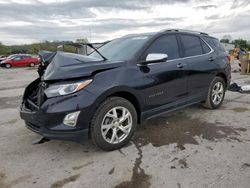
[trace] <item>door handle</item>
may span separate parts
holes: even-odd
[[[181,63],[180,63],[178,64],[177,65],[178,68],[183,68],[185,66]]]
[[[211,57],[207,60],[212,61],[214,61],[214,59],[215,58]]]

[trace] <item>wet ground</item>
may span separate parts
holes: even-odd
[[[111,152],[103,152],[89,143],[82,145],[73,142],[51,141],[36,145],[31,144],[40,137],[24,127],[24,122],[19,118],[18,109],[24,88],[28,83],[36,77],[36,71],[32,69],[0,69],[0,188],[18,188],[22,187],[33,188],[68,188],[82,188],[86,187],[101,188],[118,187],[116,188],[161,187],[167,188],[206,187],[248,188],[250,184],[250,95],[231,92],[227,92],[223,105],[217,110],[208,110],[196,105],[156,118],[144,123],[138,130],[129,145],[119,150]],[[232,74],[234,81],[241,84],[250,84],[250,76],[243,76],[236,72]]]

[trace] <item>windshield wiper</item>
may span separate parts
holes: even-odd
[[[68,45],[73,46],[77,48],[83,47],[86,46],[84,47],[89,46],[91,48],[101,56],[104,61],[109,60],[103,55],[102,55],[98,49],[99,48],[93,47],[95,46],[91,43],[68,43],[61,45],[57,47],[58,49],[64,46],[64,45]],[[105,44],[104,42],[103,46]]]
[[[86,45],[92,48],[93,50],[94,48],[94,51],[98,53],[103,59],[104,61],[109,60],[99,52],[97,48],[96,48],[90,43],[86,43]]]

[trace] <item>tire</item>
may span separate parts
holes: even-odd
[[[202,105],[206,108],[211,109],[216,109],[220,107],[224,99],[226,88],[225,80],[223,78],[219,77],[216,76],[212,81],[209,88],[207,98],[204,104]]]
[[[7,64],[9,63],[5,64],[5,68],[9,68],[8,69],[12,67],[11,64]]]
[[[95,113],[91,121],[91,125],[90,133],[93,143],[98,147],[104,150],[109,151],[118,149],[124,146],[129,142],[135,131],[137,126],[137,114],[134,106],[127,100],[123,98],[119,97],[110,97],[103,102],[98,108]],[[123,119],[122,114],[124,114]],[[116,113],[113,112],[116,111]]]
[[[30,67],[34,67],[35,65],[33,62],[29,64]]]

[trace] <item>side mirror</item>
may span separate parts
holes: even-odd
[[[167,54],[159,53],[151,53],[149,54],[148,54],[145,61],[141,62],[142,66],[143,65],[154,63],[164,62],[167,61],[168,57],[168,56]]]

